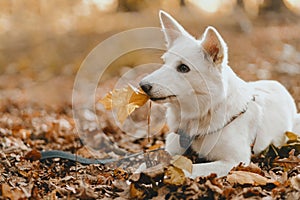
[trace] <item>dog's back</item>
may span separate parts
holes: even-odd
[[[276,81],[264,80],[261,81],[252,82],[248,83],[255,89],[256,101],[263,108],[261,121],[258,128],[257,133],[255,145],[253,149],[255,153],[258,153],[265,149],[268,145],[272,143],[276,146],[282,145],[286,140],[286,138],[283,133],[287,131],[294,131],[294,123],[295,119],[298,115],[297,114],[296,106],[292,97],[288,92],[279,82]]]

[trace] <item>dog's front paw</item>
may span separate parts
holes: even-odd
[[[174,133],[175,132],[172,132],[168,134],[166,138],[165,150],[172,156],[177,155],[182,155],[184,153],[186,149],[182,148],[180,145],[180,137],[179,135]]]
[[[187,171],[183,169],[182,169],[185,175],[185,177],[193,179],[197,177],[194,175],[194,174]]]

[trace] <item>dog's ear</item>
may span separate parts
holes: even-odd
[[[227,64],[227,46],[226,44],[216,29],[212,27],[208,27],[205,31],[201,42],[202,46],[205,51],[209,56],[213,62],[217,65],[222,64]]]
[[[172,44],[178,37],[183,35],[189,37],[190,37],[189,33],[187,33],[183,27],[172,17],[167,13],[161,10],[159,12],[159,16],[162,29],[163,32],[167,43],[167,47],[169,48]]]

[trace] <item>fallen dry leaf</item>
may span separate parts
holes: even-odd
[[[140,107],[144,105],[149,99],[149,98],[145,93],[130,85],[126,87],[121,89],[116,89],[108,93],[103,99],[99,100],[100,103],[104,105],[105,109],[110,110],[115,109],[117,113],[117,118],[122,124],[125,120],[135,109]]]
[[[299,174],[296,176],[292,177],[290,182],[291,182],[292,187],[299,191],[300,191],[300,174]]]
[[[193,167],[192,161],[186,157],[181,155],[176,155],[172,157],[171,164],[176,167],[187,171],[190,173],[192,173]]]
[[[277,181],[270,179],[269,179],[258,174],[252,172],[242,171],[232,171],[227,177],[227,181],[231,184],[241,184],[239,185],[249,184],[257,186],[258,185],[265,185],[269,183],[274,183]]]
[[[35,161],[40,159],[41,157],[41,152],[35,149],[34,149],[30,151],[23,157],[26,159],[31,161]]]
[[[136,187],[135,183],[131,183],[130,186],[130,197],[132,198],[143,199],[145,196],[145,192],[140,188]]]
[[[80,199],[96,199],[98,197],[96,193],[95,195],[95,192],[93,192],[92,188],[91,188],[87,185],[82,182],[80,188],[81,191],[77,194],[77,197]]]
[[[289,139],[288,143],[289,141],[292,142],[296,142],[296,141],[300,142],[300,137],[298,136],[296,136],[298,135],[292,132],[287,131],[285,134],[288,138]]]
[[[178,168],[174,166],[169,166],[166,171],[165,174],[167,176],[164,180],[163,182],[166,184],[175,185],[177,186],[182,185],[185,183],[185,175],[182,169]]]
[[[292,132],[286,132],[285,134],[288,138],[288,140],[285,145],[282,146],[282,148],[289,148],[289,149],[291,148],[297,150],[295,151],[299,153],[300,151],[300,137],[296,134]]]
[[[295,149],[292,149],[289,153],[289,157],[287,158],[281,158],[283,159],[275,158],[273,162],[273,163],[275,166],[279,166],[283,167],[284,171],[287,171],[292,169],[295,168],[300,165],[300,157],[295,155]]]
[[[10,187],[8,184],[2,184],[2,195],[4,198],[8,198],[12,200],[17,200],[22,199],[24,198],[25,200],[25,196],[24,192],[19,189]]]
[[[232,169],[232,171],[244,171],[251,172],[264,176],[264,172],[263,172],[260,167],[255,164],[251,162],[248,166],[246,166],[241,163],[237,166]]]

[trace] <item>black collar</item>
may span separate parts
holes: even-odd
[[[191,144],[194,139],[197,139],[201,137],[204,135],[198,135],[191,137],[187,134],[181,129],[178,129],[177,134],[179,134],[180,137],[179,142],[181,147],[184,148],[188,148]],[[220,131],[226,127],[239,117],[245,113],[248,109],[248,106],[250,102],[253,101],[255,101],[255,95],[253,95],[251,100],[246,104],[246,108],[242,110],[242,111],[237,114],[233,116],[220,128],[219,128],[216,130],[206,133],[204,136],[207,135],[216,133]]]

